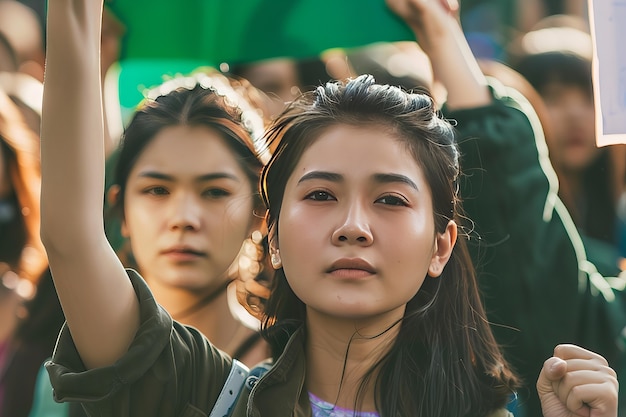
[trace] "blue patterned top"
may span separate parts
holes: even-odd
[[[377,412],[360,412],[336,406],[323,400],[309,392],[308,394],[311,404],[313,417],[380,417]]]

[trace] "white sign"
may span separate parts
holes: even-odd
[[[598,146],[626,143],[626,4],[626,0],[588,0],[588,6],[594,54],[593,61],[593,79],[595,99],[597,142]]]

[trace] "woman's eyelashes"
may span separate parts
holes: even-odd
[[[147,187],[142,190],[142,194],[144,194],[154,196],[163,196],[169,194],[169,192],[165,187],[159,186],[150,186],[152,187]]]
[[[210,188],[205,188],[199,191],[199,194],[202,198],[214,200],[228,197],[233,194],[230,190],[220,187],[208,187]],[[172,191],[168,188],[164,186],[150,186],[142,189],[141,193],[147,195],[157,197],[163,197],[171,194],[174,190]]]
[[[409,200],[400,195],[396,194],[386,194],[374,200],[374,204],[381,204],[391,206],[403,206],[407,207],[410,206]],[[322,201],[335,201],[338,199],[332,193],[326,190],[314,190],[305,195],[305,200]]]
[[[305,196],[305,199],[317,201],[327,201],[336,200],[336,198],[329,192],[325,190],[316,190],[309,193]]]
[[[203,191],[202,193],[203,197],[211,199],[218,199],[227,197],[233,194],[232,193],[232,192],[224,188],[212,187],[213,188],[208,188]]]
[[[393,206],[408,206],[410,205],[407,199],[399,195],[391,194],[387,194],[377,199],[376,202],[381,204]]]

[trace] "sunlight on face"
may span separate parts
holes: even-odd
[[[127,184],[125,199],[123,232],[130,238],[132,250],[140,270],[151,285],[156,285],[208,291],[220,285],[223,281],[227,270],[237,255],[251,228],[253,215],[252,185],[237,161],[236,157],[216,131],[205,127],[174,126],[163,129],[144,150],[131,171]]]
[[[382,127],[368,126],[336,125],[326,131],[305,151],[287,183],[278,225],[278,246],[287,280],[297,296],[307,305],[308,309],[322,314],[350,319],[363,318],[391,312],[401,317],[405,305],[421,287],[436,251],[436,237],[431,192],[420,167],[406,150],[406,146]]]

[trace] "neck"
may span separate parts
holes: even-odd
[[[174,319],[182,324],[196,328],[210,340],[216,347],[232,356],[239,345],[252,331],[246,327],[235,317],[230,310],[227,291],[222,291],[207,303],[202,303],[205,299],[219,289],[211,288],[204,291],[159,286],[152,282],[148,282],[158,303],[170,313]]]
[[[326,401],[348,409],[358,407],[360,411],[372,411],[376,409],[374,384],[378,374],[376,370],[370,375],[368,383],[364,385],[361,392],[362,382],[367,374],[394,343],[398,333],[400,324],[393,325],[402,317],[403,311],[397,310],[375,318],[366,320],[340,320],[309,310],[307,312],[307,340],[306,344],[307,366],[306,380],[308,389],[316,395]]]
[[[559,196],[568,209],[574,220],[577,224],[581,224],[582,219],[581,218],[582,214],[579,207],[581,196],[584,196],[583,176],[580,172],[572,171],[558,171],[559,183]]]

